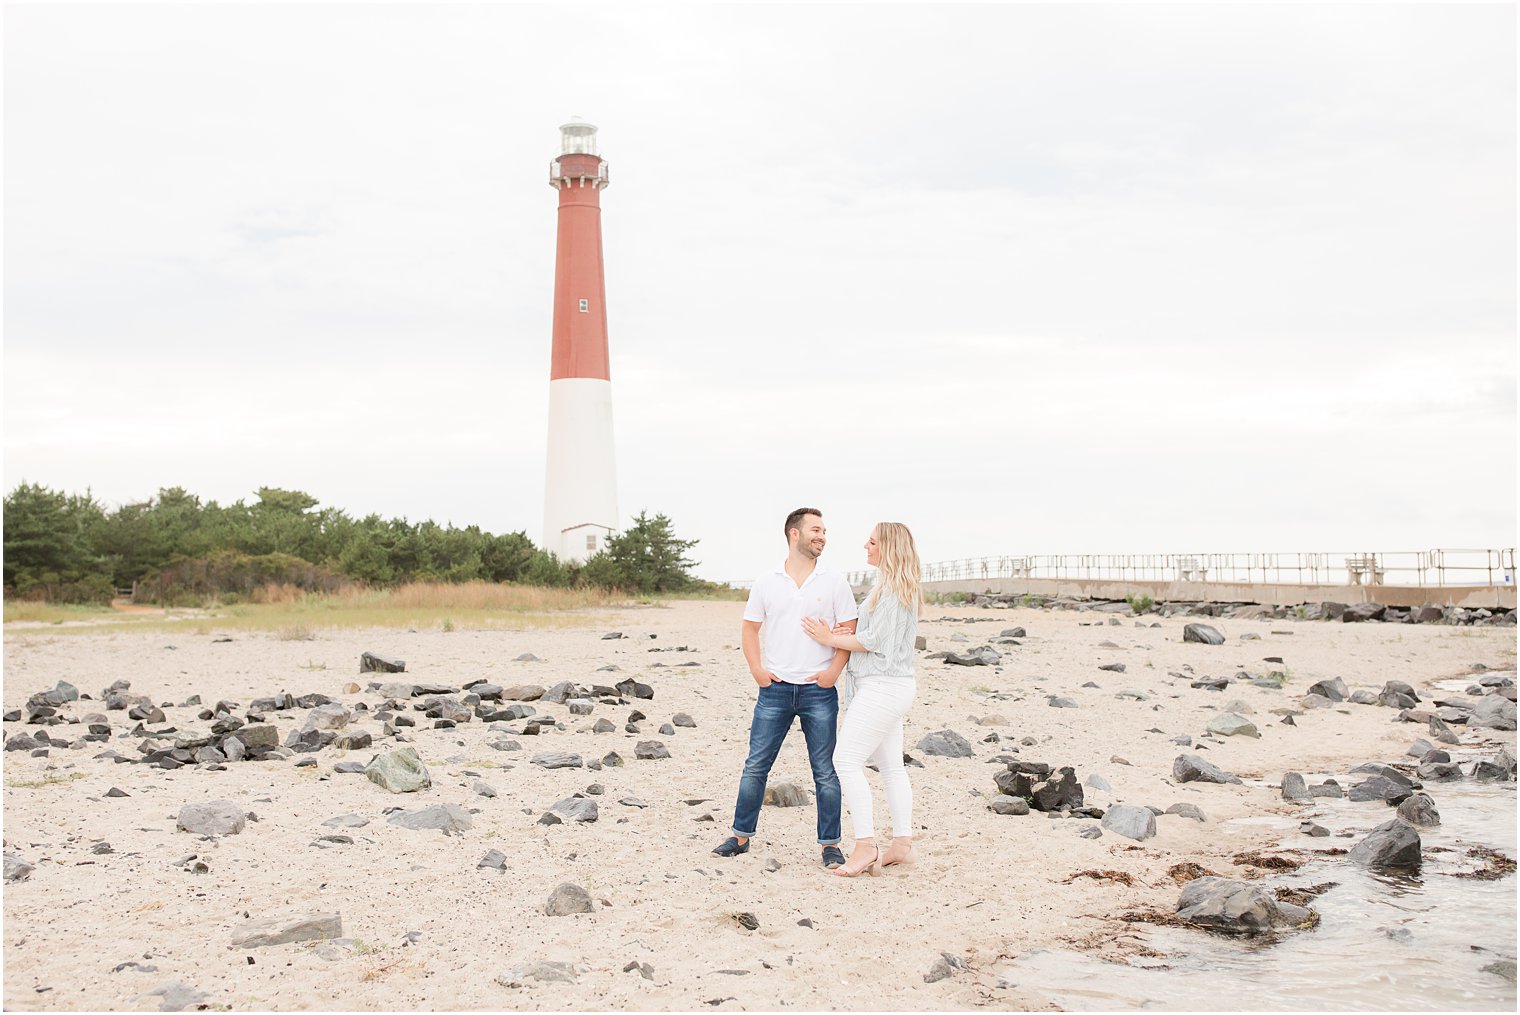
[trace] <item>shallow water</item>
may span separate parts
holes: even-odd
[[[1318,859],[1291,875],[1262,880],[1269,887],[1339,882],[1310,903],[1322,918],[1316,930],[1284,934],[1274,942],[1224,937],[1180,928],[1147,927],[1143,933],[1150,946],[1166,956],[1118,964],[1075,953],[1054,951],[1033,952],[999,969],[1006,982],[1047,997],[1068,1010],[1156,1009],[1179,1010],[1516,1010],[1515,982],[1480,970],[1491,961],[1515,958],[1516,874],[1491,881],[1453,877],[1452,873],[1482,868],[1482,860],[1465,855],[1473,845],[1490,846],[1514,858],[1516,846],[1516,784],[1463,783],[1427,785],[1443,820],[1440,828],[1420,830],[1427,853],[1418,876],[1379,876],[1335,856]],[[1354,837],[1311,838],[1289,833],[1282,846],[1307,850],[1351,846],[1369,829],[1393,817],[1393,809],[1381,803],[1320,799],[1310,813],[1333,832],[1354,830]],[[1466,761],[1489,752],[1453,751],[1454,759]],[[1332,773],[1344,787],[1362,778],[1342,773]],[[1435,846],[1451,852],[1427,852]]]

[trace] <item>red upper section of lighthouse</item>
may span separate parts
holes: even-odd
[[[566,378],[589,378],[610,380],[599,200],[600,192],[608,183],[606,162],[594,154],[576,153],[559,156],[551,166],[550,184],[559,190],[551,380]]]

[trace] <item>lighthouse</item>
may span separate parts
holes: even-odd
[[[602,549],[618,523],[610,377],[602,251],[600,194],[608,184],[608,165],[597,153],[597,127],[574,119],[561,127],[561,154],[551,162],[549,184],[559,192],[544,517],[544,547],[564,560],[582,561]]]

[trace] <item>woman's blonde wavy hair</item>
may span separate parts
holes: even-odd
[[[873,529],[879,552],[879,575],[868,598],[868,607],[875,608],[884,590],[889,591],[916,614],[921,614],[923,603],[921,588],[921,563],[911,532],[905,525],[895,522],[879,522]]]

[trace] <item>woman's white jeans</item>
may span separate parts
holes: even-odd
[[[876,676],[861,680],[845,713],[833,758],[844,801],[852,821],[855,839],[875,838],[871,792],[864,771],[867,762],[874,763],[880,771],[892,821],[894,836],[904,837],[912,835],[912,791],[903,762],[903,720],[915,696],[916,686],[914,679]]]

